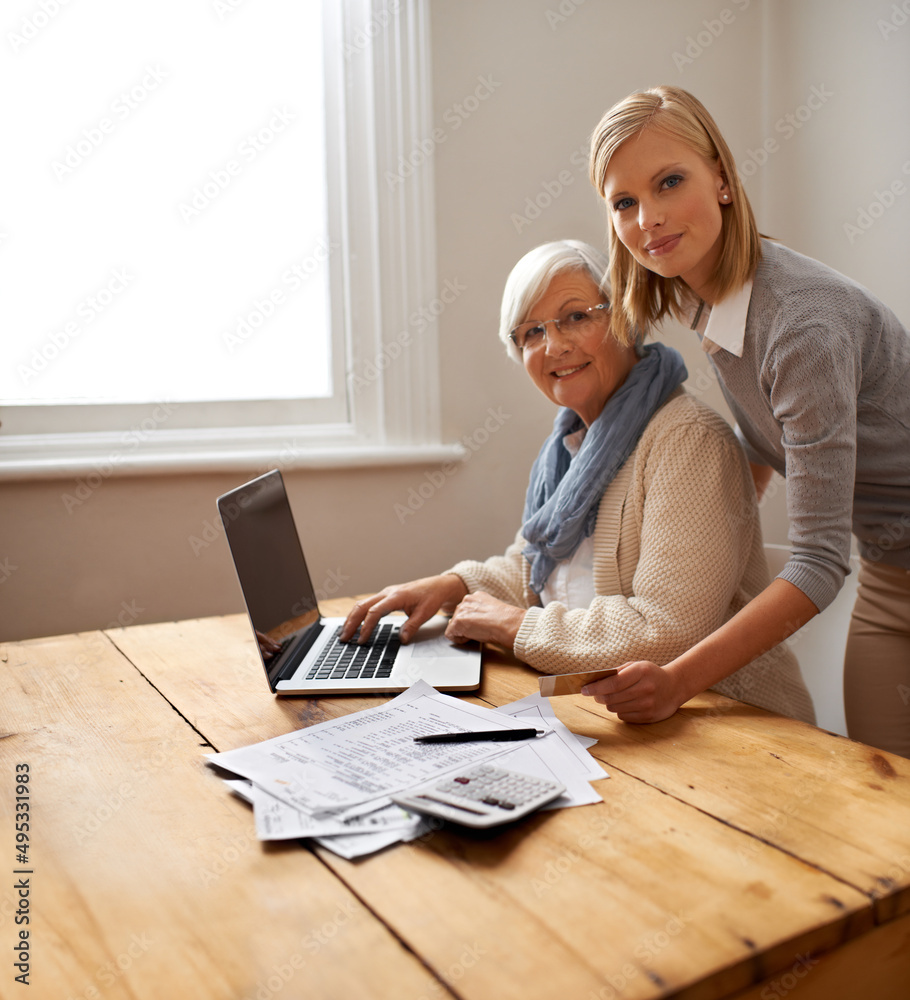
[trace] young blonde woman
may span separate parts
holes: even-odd
[[[555,241],[530,250],[514,267],[504,289],[499,337],[539,390],[558,408],[553,428],[532,468],[521,529],[507,551],[484,561],[462,561],[444,574],[388,587],[356,604],[341,637],[367,636],[384,613],[406,611],[403,639],[439,610],[452,615],[446,633],[450,640],[496,642],[542,673],[562,673],[622,664],[638,654],[666,664],[738,612],[769,583],[753,484],[741,446],[722,417],[680,387],[687,374],[679,352],[659,344],[622,343],[612,335],[606,256],[579,241]],[[791,650],[781,647],[718,673],[710,683],[728,696],[807,721],[815,721],[812,703]],[[634,723],[654,721],[662,667],[643,665],[622,670],[634,703],[617,708],[621,719]],[[709,686],[683,669],[677,679],[680,704]]]
[[[791,556],[782,573],[733,618],[663,668],[664,713],[673,712],[681,695],[675,677],[698,678],[702,687],[781,642],[832,602],[848,571],[852,531],[859,543],[861,570],[845,660],[844,688],[848,732],[855,739],[910,757],[910,335],[894,314],[867,290],[816,261],[760,237],[731,154],[710,114],[696,98],[680,88],[659,87],[629,96],[607,112],[593,132],[590,175],[608,210],[614,333],[628,344],[669,314],[687,323],[699,335],[744,439],[759,490],[775,470],[786,477]],[[634,685],[624,684],[624,674],[642,666],[632,661],[616,677],[598,683],[588,691],[609,708],[628,710]]]

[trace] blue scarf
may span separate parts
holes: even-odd
[[[653,415],[688,375],[682,356],[674,349],[657,342],[648,346],[621,386],[608,400],[602,412],[589,428],[574,461],[563,442],[563,437],[580,429],[584,423],[572,409],[560,408],[551,434],[544,443],[532,468],[526,497],[522,535],[529,542],[523,553],[531,564],[530,590],[540,594],[557,563],[571,558],[584,538],[591,535],[595,526],[598,508],[603,493],[634,449]]]

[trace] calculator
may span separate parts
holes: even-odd
[[[454,775],[409,789],[392,797],[393,801],[404,808],[474,828],[487,828],[516,821],[555,799],[565,791],[565,786],[558,782],[486,764],[468,768]]]

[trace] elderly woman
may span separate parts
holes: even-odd
[[[356,604],[341,636],[368,635],[381,615],[402,610],[409,616],[401,631],[404,640],[437,611],[452,615],[446,635],[454,641],[480,640],[500,644],[540,672],[557,673],[620,666],[610,706],[624,721],[646,723],[668,716],[660,702],[648,698],[659,686],[652,673],[731,618],[768,584],[754,489],[745,456],[731,429],[719,416],[680,387],[687,374],[679,353],[662,345],[623,344],[612,335],[606,286],[608,261],[598,250],[577,241],[558,241],[535,248],[518,262],[505,284],[499,336],[544,395],[559,407],[554,427],[532,468],[521,529],[506,553],[481,562],[463,561],[441,575],[390,587]],[[792,652],[780,645],[714,684],[714,689],[734,698],[808,721],[814,721],[813,707]],[[672,676],[680,705],[702,690],[683,670]]]

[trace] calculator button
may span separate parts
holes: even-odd
[[[556,798],[566,790],[557,782],[511,771],[488,764],[481,764],[456,776],[437,780],[392,797],[400,805],[474,827],[491,827],[519,819]]]

